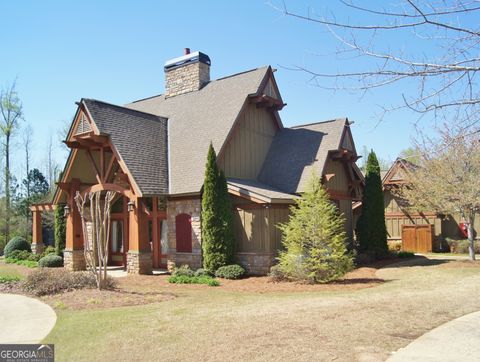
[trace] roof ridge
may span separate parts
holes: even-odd
[[[202,90],[211,83],[224,80],[255,71],[262,69],[267,69],[271,66],[267,65],[260,67],[251,69],[236,73],[212,80],[208,83],[202,88],[196,91],[192,92],[183,93],[175,96],[175,97],[179,97],[179,96],[191,94]],[[159,97],[166,95],[164,93],[156,95],[139,99],[128,103],[129,104],[137,103],[140,102]]]
[[[224,80],[230,78],[241,75],[251,72],[253,72],[261,69],[270,67],[271,66],[267,65],[265,66],[254,68],[240,72],[236,73],[213,80],[214,81]]]
[[[304,127],[314,125],[326,123],[333,122],[342,121],[346,121],[347,119],[347,117],[343,118],[338,118],[330,120],[315,122],[304,124],[293,126],[288,128],[292,129]]]
[[[139,113],[155,117],[155,118],[164,119],[169,119],[166,117],[160,116],[150,113],[119,105],[114,104],[107,102],[91,98],[82,98],[82,102],[84,100],[96,102],[100,103],[125,110],[131,112]]]

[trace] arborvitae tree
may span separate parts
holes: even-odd
[[[276,268],[286,279],[305,281],[313,283],[332,281],[341,277],[353,268],[353,257],[348,253],[346,243],[346,234],[344,228],[344,219],[338,212],[337,208],[330,200],[319,178],[313,175],[309,183],[308,191],[304,193],[300,199],[296,200],[296,205],[291,208],[289,221],[279,226],[283,234],[283,245],[286,249],[280,252],[278,259],[279,263]]]
[[[201,216],[202,224],[202,236],[203,264],[204,268],[210,272],[214,272],[220,267],[228,264],[232,261],[233,255],[233,216],[225,177],[222,171],[219,170],[216,163],[216,154],[212,144],[210,144],[208,153],[206,166],[202,200],[202,212]]]
[[[55,247],[55,251],[57,255],[62,255],[65,248],[66,238],[66,223],[64,215],[64,204],[58,204],[54,212],[54,231]]]
[[[387,236],[385,221],[384,202],[379,164],[376,155],[372,150],[369,154],[366,167],[365,186],[362,201],[362,213],[357,223],[357,236],[359,244],[359,252],[369,254],[376,258],[380,258],[386,255],[388,251]]]

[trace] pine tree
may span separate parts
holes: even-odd
[[[231,263],[233,258],[233,246],[234,242],[233,229],[233,216],[227,188],[227,184],[225,176],[218,168],[216,162],[216,153],[211,143],[208,151],[202,200],[202,236],[203,264],[204,268],[210,272],[214,272],[220,267]]]
[[[380,258],[386,255],[388,251],[387,234],[385,222],[384,203],[379,163],[375,153],[374,154],[373,150],[369,153],[366,167],[365,186],[362,201],[362,213],[357,223],[357,236],[359,244],[359,252],[368,254],[376,258]]]
[[[344,218],[340,216],[336,207],[330,200],[319,178],[313,175],[309,183],[309,190],[303,194],[301,198],[296,201],[296,205],[291,210],[289,221],[279,226],[283,234],[283,245],[286,251],[281,251],[278,259],[279,263],[277,267],[283,277],[292,280],[306,281],[311,283],[326,282],[338,279],[353,268],[353,257],[348,253],[346,243],[346,234],[344,228]]]

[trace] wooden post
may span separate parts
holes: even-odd
[[[79,191],[80,184],[80,180],[76,179],[72,179],[67,205],[69,206],[70,212],[67,217],[66,224],[66,244],[64,254],[64,264],[67,269],[72,270],[85,270],[86,266],[84,256],[83,234],[81,218],[74,199],[77,191]]]
[[[147,224],[146,226],[147,219],[143,213],[142,206],[139,198],[134,196],[131,200],[135,205],[132,211],[129,212],[129,250],[127,256],[127,272],[134,274],[152,274],[152,255],[147,233]]]
[[[36,209],[32,211],[33,216],[32,221],[32,252],[36,254],[41,254],[43,251],[44,246],[43,242],[42,229],[42,211],[37,209]]]
[[[159,268],[159,260],[161,244],[160,241],[160,235],[158,235],[158,212],[157,197],[152,198],[152,224],[153,258],[153,267],[155,268]]]

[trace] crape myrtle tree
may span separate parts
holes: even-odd
[[[339,213],[337,207],[330,200],[318,176],[312,175],[309,181],[308,188],[290,209],[290,216],[288,222],[278,225],[283,234],[282,242],[285,250],[279,252],[278,265],[274,267],[275,273],[279,273],[282,278],[312,283],[323,283],[338,279],[353,268],[353,256],[347,251],[346,236],[344,226],[345,220]]]
[[[201,229],[202,235],[203,267],[213,274],[219,267],[224,266],[233,262],[234,241],[233,224],[233,216],[231,202],[228,194],[226,178],[222,170],[219,170],[216,161],[216,154],[213,145],[210,144],[208,152],[205,173],[205,178],[203,187],[201,219],[202,225]]]
[[[362,212],[357,222],[357,227],[356,227],[359,252],[368,254],[376,258],[380,258],[386,255],[388,251],[387,234],[385,222],[384,201],[379,164],[376,155],[373,150],[369,153],[366,166],[365,185],[362,200]]]
[[[468,226],[469,253],[470,259],[475,260],[474,237],[474,225],[475,215],[480,211],[480,129],[472,129],[468,130],[460,126],[453,127],[446,124],[431,137],[421,136],[415,143],[415,148],[418,153],[418,160],[417,167],[411,168],[406,174],[406,183],[396,191],[396,194],[406,200],[410,208],[416,211],[435,211],[440,214],[447,214],[460,213]]]

